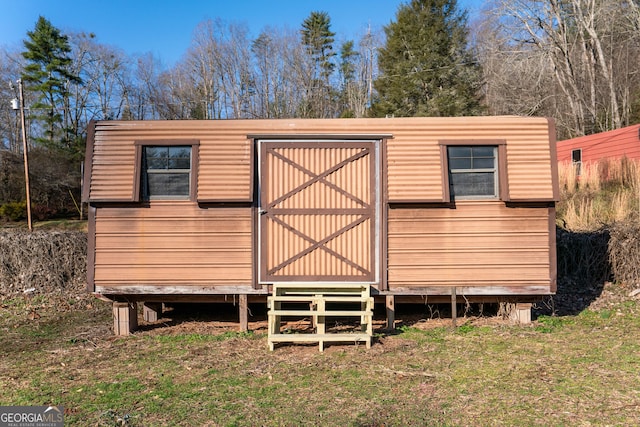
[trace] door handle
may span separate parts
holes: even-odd
[[[259,208],[258,211],[259,215],[264,215],[268,212],[266,210]]]

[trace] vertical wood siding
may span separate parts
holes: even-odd
[[[196,204],[187,202],[179,203],[159,202],[148,208],[135,209],[124,207],[98,208],[96,213],[95,248],[95,286],[113,287],[134,284],[149,285],[248,285],[252,285],[252,263],[251,210],[247,208],[230,208],[200,209]]]
[[[459,202],[455,209],[389,209],[388,249],[389,255],[388,276],[389,288],[429,286],[551,286],[550,270],[551,243],[549,232],[549,210],[545,208],[508,208],[499,202]]]
[[[372,280],[373,198],[371,167],[374,161],[373,144],[369,142],[328,142],[264,142],[262,209],[266,212],[261,218],[263,226],[263,280],[351,281],[358,280]]]

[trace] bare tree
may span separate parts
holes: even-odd
[[[22,143],[20,137],[20,131],[19,112],[11,108],[11,103],[13,99],[17,99],[16,85],[15,81],[19,78],[24,60],[18,51],[10,51],[7,49],[0,49],[0,149],[7,149],[15,153],[21,152]]]
[[[482,65],[484,76],[484,98],[488,108],[488,113],[494,115],[549,115],[554,109],[554,97],[555,82],[552,78],[551,71],[553,66],[547,55],[533,46],[527,44],[514,41],[503,18],[495,14],[487,13],[476,24],[474,30],[474,42],[477,56]]]
[[[122,51],[113,47],[101,44],[94,44],[91,51],[89,52],[90,58],[85,68],[85,74],[90,80],[89,87],[93,96],[93,101],[98,109],[96,116],[101,119],[111,119],[120,118],[123,107],[123,98],[124,84],[128,79],[130,65],[130,61]]]
[[[156,96],[156,104],[161,119],[187,119],[198,118],[198,111],[201,111],[199,100],[200,97],[196,87],[192,83],[192,78],[183,63],[179,63],[173,68],[160,74],[159,81],[163,91]]]
[[[194,84],[200,92],[203,109],[203,118],[207,119],[216,118],[241,118],[247,116],[248,107],[253,89],[253,81],[251,77],[250,56],[250,43],[246,26],[237,24],[226,24],[220,20],[208,20],[199,24],[194,32],[192,44],[185,57],[184,61],[190,71]]]
[[[260,35],[253,41],[251,48],[253,63],[253,71],[254,93],[252,105],[252,116],[264,118],[279,118],[294,117],[306,114],[307,97],[312,84],[311,77],[313,64],[300,41],[297,33],[290,30],[283,30],[267,27],[261,31]]]
[[[263,29],[257,38],[252,42],[251,47],[253,70],[254,94],[251,113],[252,117],[267,118],[273,118],[286,117],[288,109],[283,94],[286,83],[286,65],[281,54],[282,35],[277,33],[276,29],[268,27]]]
[[[515,88],[527,86],[531,96],[523,96],[532,105],[546,108],[536,111],[556,114],[563,137],[568,137],[621,127],[629,123],[631,87],[638,85],[635,68],[628,60],[629,54],[638,52],[638,42],[631,25],[628,12],[634,8],[625,0],[609,1],[593,0],[499,0],[493,10],[492,26],[483,27],[484,41],[478,40],[484,49],[483,64],[490,72],[486,73],[490,108],[496,110],[495,105],[491,105],[491,90],[502,87],[513,93]],[[544,82],[548,89],[531,86],[531,82]],[[524,72],[517,80],[525,80],[520,84],[510,77]],[[510,84],[499,84],[500,79],[508,79]],[[490,46],[498,40],[500,47]],[[513,97],[502,95],[504,101]],[[492,34],[493,40],[486,33]]]
[[[354,70],[354,78],[350,85],[347,92],[347,96],[349,108],[353,111],[355,117],[364,117],[371,104],[373,93],[373,81],[378,77],[378,67],[377,54],[378,50],[384,43],[384,38],[380,28],[375,31],[368,27],[361,36],[358,42],[358,48],[359,48]]]
[[[135,64],[132,71],[132,77],[125,86],[123,84],[123,111],[122,115],[124,119],[140,120],[149,119],[156,119],[160,118],[156,103],[162,90],[159,84],[159,77],[161,70],[161,65],[158,59],[151,53],[147,53],[134,58]]]

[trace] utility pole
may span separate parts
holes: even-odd
[[[28,225],[29,231],[32,231],[31,203],[28,158],[28,149],[26,129],[25,112],[24,98],[23,87],[21,79],[17,79],[19,95],[19,106],[21,117],[21,122],[23,146],[24,167],[26,194],[26,205]]]

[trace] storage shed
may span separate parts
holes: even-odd
[[[640,124],[634,125],[610,131],[565,140],[557,142],[557,148],[558,162],[574,163],[579,173],[581,164],[599,161],[605,159],[619,159],[625,157],[629,159],[640,160]]]
[[[558,199],[554,122],[545,118],[504,117],[170,121],[101,121],[92,123],[88,139],[83,197],[89,208],[88,290],[114,302],[114,325],[118,334],[135,328],[134,302],[144,302],[145,317],[154,320],[161,302],[218,300],[238,296],[241,322],[246,324],[247,299],[269,302],[274,326],[279,320],[284,302],[300,299],[316,307],[342,299],[351,289],[362,304],[358,314],[368,314],[373,297],[386,302],[390,317],[396,299],[452,298],[513,300],[526,303],[556,291],[555,203]],[[329,312],[322,309],[313,316],[319,323]]]

